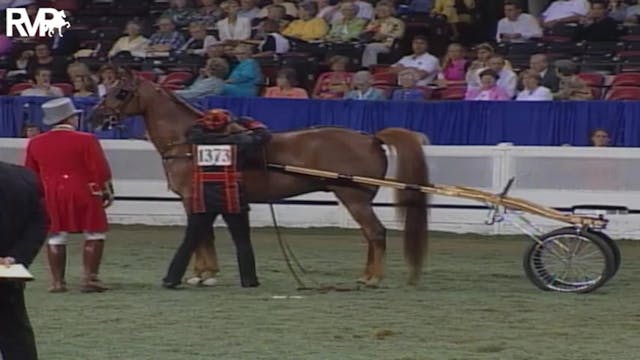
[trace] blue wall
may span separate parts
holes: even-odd
[[[403,127],[426,133],[434,144],[447,145],[493,145],[500,142],[512,142],[518,145],[587,145],[589,132],[595,128],[605,128],[610,134],[615,146],[640,146],[640,102],[497,102],[399,102],[337,101],[210,97],[192,102],[199,108],[225,107],[238,115],[249,115],[264,122],[274,131],[283,131],[323,125],[347,127],[367,132],[373,132],[388,127]],[[41,116],[40,104],[47,99],[34,97],[0,97],[0,137],[12,137],[17,135],[25,121],[39,124]],[[125,121],[125,128],[98,134],[102,138],[142,137],[143,129],[141,120],[133,118]],[[74,99],[77,107],[88,111],[98,101],[93,99]]]

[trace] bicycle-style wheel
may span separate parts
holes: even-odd
[[[540,237],[540,243],[535,242],[527,249],[523,261],[525,272],[530,281],[540,289],[563,292],[587,293],[593,291],[606,283],[616,273],[616,257],[606,238],[597,232],[572,228],[561,228]]]

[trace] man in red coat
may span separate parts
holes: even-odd
[[[94,135],[77,131],[79,112],[69,98],[58,98],[45,102],[42,106],[44,114],[43,124],[53,126],[50,131],[32,138],[27,147],[26,166],[38,174],[44,186],[47,212],[50,218],[49,236],[47,249],[52,281],[50,292],[65,292],[66,245],[69,233],[84,233],[85,241],[83,250],[84,278],[82,286],[82,292],[102,292],[108,288],[97,278],[108,227],[105,208],[111,205],[113,199],[111,181],[111,171],[100,144]]]

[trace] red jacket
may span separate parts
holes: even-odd
[[[76,233],[85,231],[99,233],[106,232],[108,228],[106,214],[102,204],[102,197],[95,193],[102,190],[106,182],[112,178],[109,166],[100,144],[94,135],[77,131],[63,127],[57,127],[50,131],[32,138],[28,143],[25,166],[36,172],[39,176],[44,186],[46,205],[50,220],[49,233],[67,232]]]

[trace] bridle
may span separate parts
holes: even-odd
[[[115,123],[119,123],[125,116],[122,110],[125,107],[135,98],[139,106],[140,100],[137,94],[138,80],[133,80],[127,81],[119,80],[115,87],[122,85],[115,96],[115,98],[121,102],[118,106],[108,106],[104,98],[93,111],[99,111],[101,115],[109,120],[102,123],[102,129],[106,128],[107,123],[111,128]]]

